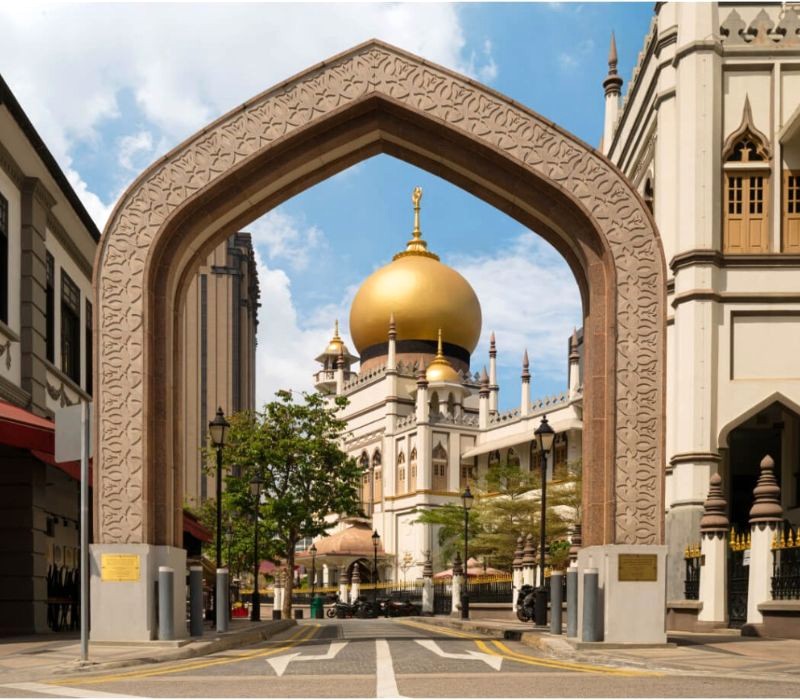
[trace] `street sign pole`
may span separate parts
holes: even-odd
[[[88,661],[89,579],[89,564],[88,560],[89,550],[89,443],[90,434],[89,401],[81,401],[81,469],[80,492],[81,525],[80,530],[80,595],[81,661]]]

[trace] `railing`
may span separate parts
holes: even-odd
[[[467,586],[470,603],[511,603],[513,594],[512,583],[511,578],[483,581],[469,580]]]
[[[684,596],[686,600],[699,600],[699,591],[701,560],[701,549],[699,544],[687,546],[684,555],[685,567]]]
[[[750,534],[737,533],[731,528],[729,540],[728,577],[728,615],[729,627],[739,628],[746,622],[747,616],[748,588],[749,584],[749,552],[751,544]]]
[[[800,534],[797,529],[787,525],[781,531],[780,536],[776,535],[772,543],[773,559],[773,574],[771,584],[772,598],[777,600],[794,599],[800,599]]]

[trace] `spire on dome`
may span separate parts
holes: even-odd
[[[461,378],[453,367],[449,360],[445,356],[443,352],[442,330],[441,327],[438,331],[437,352],[434,358],[428,366],[426,373],[427,382],[440,382],[461,383]]]
[[[412,238],[408,241],[405,251],[398,253],[394,256],[393,260],[409,255],[420,255],[439,260],[438,256],[428,250],[427,243],[422,237],[420,225],[420,202],[422,198],[422,187],[416,186],[412,193],[412,200],[414,212],[414,224],[412,232]]]
[[[617,48],[615,39],[615,35],[612,29],[611,34],[609,52],[608,56],[608,60],[609,72],[616,74],[616,71],[618,60]]]
[[[619,95],[620,94],[623,81],[617,72],[618,57],[615,36],[612,30],[608,58],[608,73],[603,82],[606,96],[613,94]]]

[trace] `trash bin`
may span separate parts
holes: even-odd
[[[323,619],[323,599],[320,595],[315,595],[310,604],[310,619]]]

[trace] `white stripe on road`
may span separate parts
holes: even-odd
[[[388,641],[384,639],[376,639],[376,698],[396,698],[400,697],[394,672],[390,649]]]
[[[477,660],[482,661],[497,671],[501,668],[503,657],[499,656],[495,656],[477,651],[469,650],[464,653],[451,653],[443,651],[434,640],[424,639],[415,639],[416,643],[431,651],[440,657],[448,659],[467,660]]]
[[[128,695],[117,693],[87,690],[75,687],[70,687],[30,682],[25,683],[5,684],[0,687],[17,690],[21,690],[62,697],[87,698],[134,698],[139,696]]]

